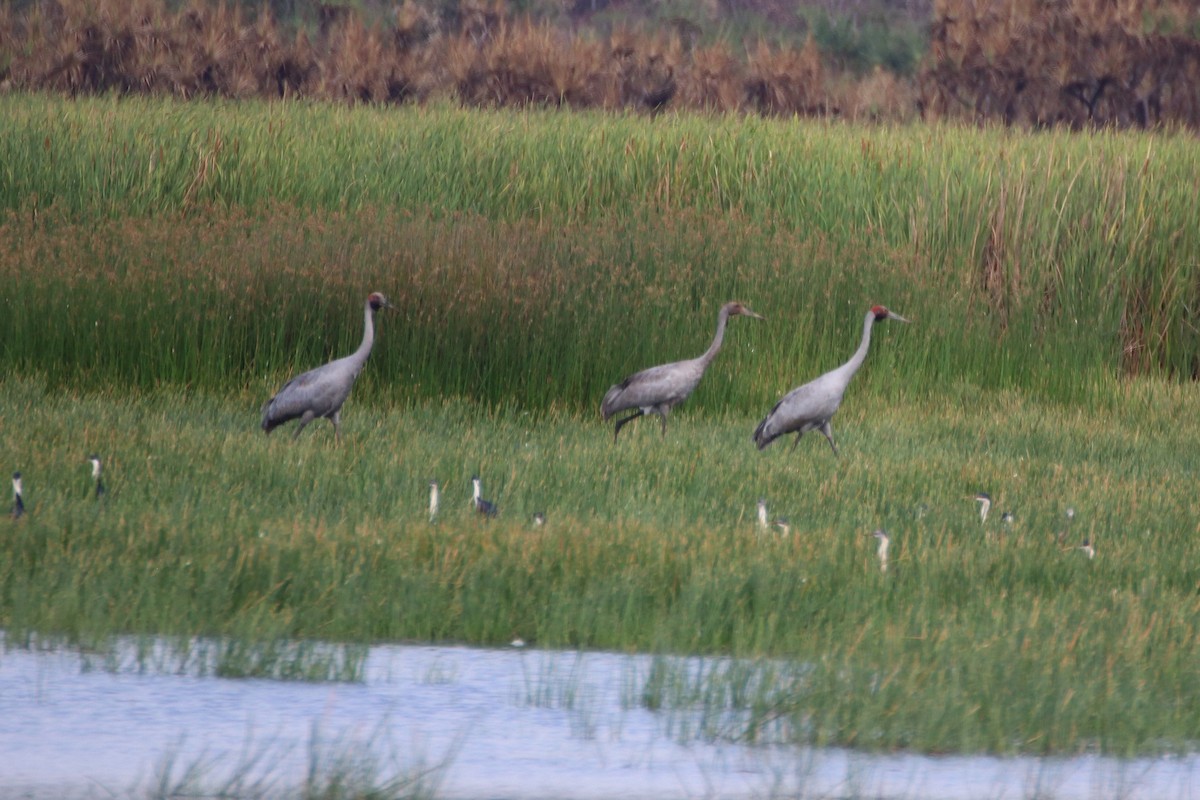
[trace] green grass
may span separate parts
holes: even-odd
[[[735,655],[762,661],[694,678],[664,657],[639,700],[724,736],[936,751],[1137,752],[1193,748],[1200,739],[1194,467],[1200,339],[1196,322],[1200,152],[1190,137],[1004,133],[944,128],[869,129],[778,121],[326,107],[0,97],[0,465],[24,473],[30,514],[0,535],[0,625],[15,637],[42,633],[86,644],[117,634],[214,637],[217,671],[310,679],[354,677],[362,643],[404,640],[505,644],[515,635],[542,646]],[[320,422],[295,442],[257,430],[259,406],[291,374],[352,350],[361,334],[361,303],[369,290],[384,290],[399,308],[379,317],[379,342],[345,411],[343,447]],[[605,389],[633,370],[702,352],[721,303],[736,297],[769,319],[731,323],[725,350],[661,440],[654,421],[631,424],[616,447],[596,411]],[[844,361],[857,343],[864,309],[881,301],[915,322],[883,325],[835,423],[842,459],[816,437],[755,452],[749,434],[782,392]],[[796,526],[788,539],[759,535],[751,520],[759,496]],[[486,525],[467,509],[471,474],[480,474],[502,517]],[[108,458],[109,499],[93,502],[85,456],[94,450]],[[893,535],[892,567],[881,575],[868,533],[881,525]],[[435,526],[426,519],[427,482],[442,480],[445,513]],[[985,527],[968,495],[984,488],[997,502]],[[1099,551],[1091,562],[1076,548],[1086,535]],[[1067,505],[1080,512],[1062,540]]]
[[[325,422],[294,440],[257,431],[257,396],[216,397],[168,390],[148,396],[49,393],[40,381],[9,380],[0,385],[0,462],[23,470],[30,513],[0,537],[0,628],[54,632],[85,643],[118,633],[195,634],[251,640],[508,642],[515,634],[539,645],[786,659],[763,679],[710,674],[698,687],[669,670],[644,690],[648,706],[678,710],[700,696],[711,713],[747,713],[731,736],[759,738],[782,718],[793,740],[928,750],[1063,752],[1095,747],[1115,754],[1188,747],[1197,740],[1197,540],[1191,453],[1176,445],[1199,435],[1195,393],[1159,384],[1131,384],[1120,407],[1079,410],[1000,393],[896,406],[856,384],[836,423],[844,455],[836,460],[819,437],[757,453],[748,438],[756,418],[740,412],[703,416],[680,410],[664,442],[654,422],[632,424],[614,447],[608,427],[590,415],[498,413],[460,402],[402,407],[349,402],[340,449]],[[752,520],[759,496],[796,526],[790,538],[759,535]],[[474,472],[503,511],[495,523],[478,520],[466,503]],[[108,456],[110,496],[95,503],[84,457],[92,449]],[[881,524],[893,534],[892,566],[881,575],[868,533]],[[436,476],[444,485],[442,517],[428,524],[426,482]],[[990,489],[998,506],[984,526],[967,494]],[[1086,535],[1099,551],[1093,562],[1075,548]],[[1068,504],[1079,510],[1072,529],[1060,540]],[[1014,509],[1018,522],[1008,529],[996,518],[1001,509]],[[544,529],[529,523],[537,509],[550,518]]]
[[[56,98],[9,95],[0,101],[0,293],[0,364],[71,386],[186,384],[218,391],[287,373],[352,348],[359,335],[358,310],[367,291],[381,289],[400,302],[401,314],[376,357],[392,391],[422,402],[450,395],[535,409],[591,407],[609,384],[637,368],[701,352],[721,302],[741,298],[772,322],[733,330],[732,344],[755,354],[753,375],[715,379],[708,395],[720,403],[761,404],[815,368],[838,364],[852,347],[864,308],[880,301],[917,320],[904,346],[875,353],[899,388],[917,392],[961,379],[987,389],[1018,389],[1065,401],[1085,400],[1114,375],[1145,374],[1184,380],[1200,373],[1198,194],[1200,155],[1189,136],[1014,134],[949,128],[872,128],[752,119],[470,112],[441,107],[389,111],[313,105]]]

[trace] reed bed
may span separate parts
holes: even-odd
[[[917,320],[900,347],[879,346],[871,357],[898,392],[950,391],[959,380],[983,388],[1019,389],[1066,401],[1090,400],[1117,376],[1141,374],[1188,380],[1200,373],[1200,326],[1196,325],[1200,161],[1189,137],[1108,135],[1028,135],[945,128],[871,128],[728,119],[623,117],[424,109],[390,113],[317,106],[0,97],[0,202],[8,211],[0,225],[0,358],[12,368],[70,386],[154,386],[164,382],[213,389],[271,386],[294,371],[353,348],[361,332],[358,311],[366,291],[380,289],[398,301],[400,315],[382,321],[381,344],[364,378],[363,395],[426,401],[453,395],[530,409],[591,408],[607,386],[635,369],[702,351],[720,303],[736,297],[770,318],[766,325],[739,325],[695,404],[756,408],[850,352],[865,307],[880,301]]]
[[[748,441],[755,419],[738,413],[679,417],[664,441],[653,424],[632,425],[614,447],[607,425],[566,413],[495,413],[459,401],[399,408],[352,403],[345,443],[335,449],[327,425],[292,441],[254,429],[256,397],[221,398],[169,389],[142,398],[52,391],[41,381],[9,379],[0,384],[0,461],[23,469],[29,513],[0,536],[0,625],[14,634],[35,629],[87,643],[116,633],[199,634],[242,640],[447,641],[504,644],[517,635],[538,646],[733,655],[766,659],[743,674],[686,675],[667,658],[638,701],[691,718],[698,704],[714,725],[706,735],[939,751],[1058,752],[1093,749],[1119,754],[1192,747],[1197,739],[1197,531],[1189,451],[1176,443],[1198,436],[1195,393],[1162,384],[1132,383],[1119,407],[1083,411],[1000,392],[894,407],[878,395],[857,390],[838,419],[843,458],[835,459],[819,438],[758,453]],[[793,523],[792,535],[761,534],[752,520],[758,497]],[[467,506],[472,473],[502,510],[498,521],[484,522]],[[89,493],[88,450],[108,456],[109,495],[99,503]],[[869,532],[882,525],[893,535],[890,569],[881,574]],[[444,484],[443,513],[429,524],[426,483],[435,477]],[[989,489],[997,504],[984,524],[967,494]],[[1085,537],[1097,548],[1092,561],[1078,547]],[[534,511],[546,512],[546,526],[531,526]],[[1017,515],[1012,526],[998,521],[1005,508]]]

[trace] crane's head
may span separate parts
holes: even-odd
[[[874,315],[876,322],[880,322],[885,320],[890,319],[905,323],[909,323],[911,321],[880,305],[874,305],[871,310]]]
[[[373,312],[374,311],[378,311],[382,308],[392,308],[392,305],[382,293],[374,292],[368,296],[368,302]]]
[[[729,316],[741,315],[762,320],[766,318],[754,312],[742,303],[737,301],[726,303],[722,310]]]
[[[881,529],[876,529],[870,536],[882,542],[887,542],[889,539],[889,537],[885,530]]]

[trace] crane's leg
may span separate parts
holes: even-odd
[[[789,453],[793,453],[803,435],[803,432],[797,432],[795,440],[794,439],[792,447],[789,451]]]
[[[669,411],[669,407],[657,409],[656,413],[660,416],[661,426],[661,436],[665,439],[667,428],[667,419]]]
[[[298,438],[301,432],[315,417],[311,411],[306,411],[302,416],[293,436],[293,439]]]
[[[330,419],[334,427],[335,439],[335,444],[340,444],[340,409],[330,416]]]
[[[615,423],[614,434],[614,443],[616,442],[620,429],[627,423],[645,414],[644,410],[638,409],[636,412],[625,418],[619,420]]]
[[[833,450],[835,456],[840,455],[835,444],[830,423],[827,420],[819,429],[827,439]]]

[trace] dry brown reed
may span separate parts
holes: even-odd
[[[1109,0],[1016,0],[982,3],[971,0],[939,0],[935,7],[929,63],[921,78],[921,107],[928,116],[956,116],[1030,126],[1064,125],[1077,128],[1092,124],[1142,128],[1167,123],[1200,127],[1200,43],[1193,34],[1200,28],[1200,6],[1179,0],[1132,0],[1120,3]]]
[[[753,111],[774,115],[828,113],[826,71],[812,42],[801,49],[760,45],[747,50],[722,42],[699,46],[695,35],[676,26],[652,33],[619,28],[606,35],[585,31],[574,32],[508,14],[502,3],[460,3],[455,14],[441,16],[409,0],[388,19],[375,22],[348,8],[325,7],[312,34],[278,23],[267,7],[253,15],[235,3],[192,0],[173,12],[165,0],[47,0],[20,10],[0,9],[0,87],[7,90],[101,93],[108,92],[244,98],[305,97],[351,103],[403,103],[450,96],[469,106],[561,106],[656,112],[672,109],[730,112]]]

